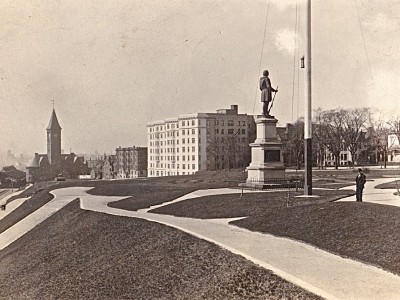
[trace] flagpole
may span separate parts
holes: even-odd
[[[311,87],[311,0],[307,0],[307,9],[306,18],[307,22],[306,45],[306,56],[305,58],[306,62],[305,66],[306,70],[305,82],[306,80],[305,89],[306,102],[305,109],[304,137],[304,160],[305,166],[304,195],[312,195],[312,118],[311,114],[312,110],[311,105],[311,96],[312,92]]]

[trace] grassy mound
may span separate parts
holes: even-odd
[[[0,299],[164,299],[319,299],[319,298],[285,281],[268,271],[211,243],[200,240],[178,230],[169,227],[139,219],[119,217],[98,213],[80,210],[76,200],[37,226],[28,233],[0,252]]]

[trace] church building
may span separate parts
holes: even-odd
[[[40,181],[54,180],[58,175],[62,174],[63,177],[68,178],[77,178],[81,175],[87,174],[88,170],[87,164],[85,164],[83,157],[77,156],[73,153],[67,154],[62,154],[61,141],[61,127],[59,123],[54,108],[46,132],[47,130],[47,154],[40,154],[36,153],[31,163],[27,168],[26,177],[26,181],[29,183]]]

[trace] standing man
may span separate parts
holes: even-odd
[[[271,82],[268,76],[269,74],[268,70],[264,70],[266,71],[263,71],[263,77],[260,78],[260,82],[261,98],[261,102],[263,102],[263,113],[264,117],[269,115],[269,110],[268,108],[269,104],[272,100],[272,92],[277,92],[279,91],[273,88],[272,89]]]
[[[358,170],[358,174],[356,178],[356,201],[358,202],[362,202],[362,196],[364,187],[366,180],[366,176],[362,173],[362,169],[360,167]]]

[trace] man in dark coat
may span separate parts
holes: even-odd
[[[268,107],[270,103],[272,100],[272,92],[277,92],[279,91],[273,88],[272,89],[271,82],[268,76],[269,74],[268,70],[263,71],[263,77],[260,78],[261,101],[262,103],[263,101],[263,115],[265,116],[269,115]]]
[[[366,180],[366,176],[362,173],[362,169],[360,167],[358,170],[358,174],[356,178],[356,201],[361,202],[362,202],[362,196],[364,187]]]

